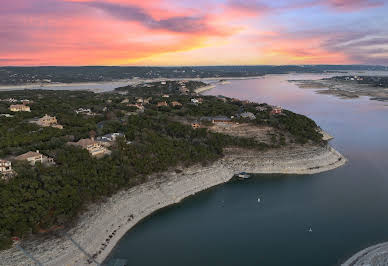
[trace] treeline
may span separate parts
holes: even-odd
[[[224,146],[234,145],[262,149],[266,148],[265,144],[257,143],[253,140],[237,138],[209,132],[205,129],[194,130],[190,127],[177,122],[173,122],[164,117],[153,117],[145,115],[129,117],[126,125],[122,128],[131,144],[127,144],[126,140],[120,138],[116,143],[112,155],[99,160],[90,157],[87,151],[65,145],[52,150],[57,165],[53,167],[36,166],[32,167],[24,163],[15,163],[14,168],[18,175],[7,182],[0,182],[0,248],[8,248],[11,236],[23,237],[35,232],[42,228],[49,228],[54,225],[67,225],[72,221],[87,203],[92,202],[113,194],[118,190],[132,186],[143,182],[146,176],[152,173],[188,166],[196,163],[207,164],[221,157]]]

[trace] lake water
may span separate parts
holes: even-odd
[[[245,182],[234,182],[218,186],[187,199],[179,204],[159,211],[146,219],[125,235],[113,251],[108,261],[118,258],[128,259],[128,265],[190,266],[195,265],[294,265],[301,266],[338,265],[354,253],[373,244],[388,241],[388,110],[387,103],[371,101],[366,98],[347,100],[339,99],[329,95],[320,95],[309,89],[301,89],[286,80],[293,79],[319,79],[324,75],[293,75],[272,75],[260,79],[231,81],[231,84],[220,85],[204,94],[222,95],[279,105],[312,118],[324,129],[334,136],[332,145],[349,159],[349,163],[343,167],[332,171],[313,175],[259,175]],[[258,204],[258,196],[262,200]]]

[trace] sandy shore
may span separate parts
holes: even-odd
[[[384,266],[388,265],[388,242],[378,244],[363,250],[359,252],[354,255],[341,265],[346,266],[367,266],[365,265],[374,266]]]
[[[181,173],[169,172],[158,174],[159,178],[150,177],[150,181],[126,191],[122,191],[116,194],[100,205],[92,205],[80,218],[76,226],[69,230],[68,234],[84,248],[88,253],[93,255],[98,262],[103,262],[123,235],[140,221],[155,211],[172,204],[178,203],[185,198],[212,187],[229,181],[234,174],[243,171],[256,173],[312,174],[330,170],[344,165],[347,159],[330,146],[296,146],[262,152],[232,148],[225,151],[227,155],[223,158],[206,167],[198,166],[193,166],[186,169]],[[20,244],[44,265],[89,265],[86,257],[68,240],[62,237],[49,236],[44,240],[28,240]],[[26,257],[14,247],[8,250],[0,252],[0,265],[33,265],[32,261]]]

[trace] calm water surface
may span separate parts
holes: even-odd
[[[185,200],[180,204],[159,211],[138,225],[124,236],[112,253],[108,261],[117,258],[126,258],[129,265],[165,265],[172,266],[197,265],[337,265],[357,251],[370,245],[388,240],[388,108],[387,103],[371,101],[366,98],[351,100],[338,99],[333,96],[316,94],[313,90],[299,88],[286,80],[296,79],[322,78],[322,75],[298,75],[273,75],[261,79],[233,81],[229,84],[221,85],[205,94],[212,95],[223,95],[279,105],[312,118],[323,128],[336,137],[331,144],[349,159],[349,163],[343,167],[329,172],[312,175],[260,175],[246,182],[235,182],[221,185]],[[256,202],[259,196],[262,203]],[[308,233],[310,226],[313,231]]]

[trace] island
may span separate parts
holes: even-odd
[[[357,98],[361,96],[368,96],[372,100],[384,101],[388,101],[388,76],[368,76],[349,75],[345,76],[334,76],[334,77],[317,80],[296,80],[290,81],[296,83],[300,88],[304,88],[319,89],[317,92],[321,94],[328,94],[337,96],[344,99],[348,99]]]
[[[122,87],[108,93],[96,93],[84,91],[25,90],[0,92],[0,148],[0,249],[0,256],[6,265],[24,265],[32,262],[16,248],[22,247],[44,265],[90,265],[94,260],[102,262],[125,233],[143,219],[157,210],[179,202],[185,198],[212,187],[229,181],[239,172],[257,173],[312,174],[337,168],[345,164],[347,159],[328,144],[330,137],[310,118],[270,104],[246,101],[220,96],[205,96],[197,93],[207,88],[210,84],[194,80],[169,80],[145,82]],[[11,110],[10,105],[26,106]]]

